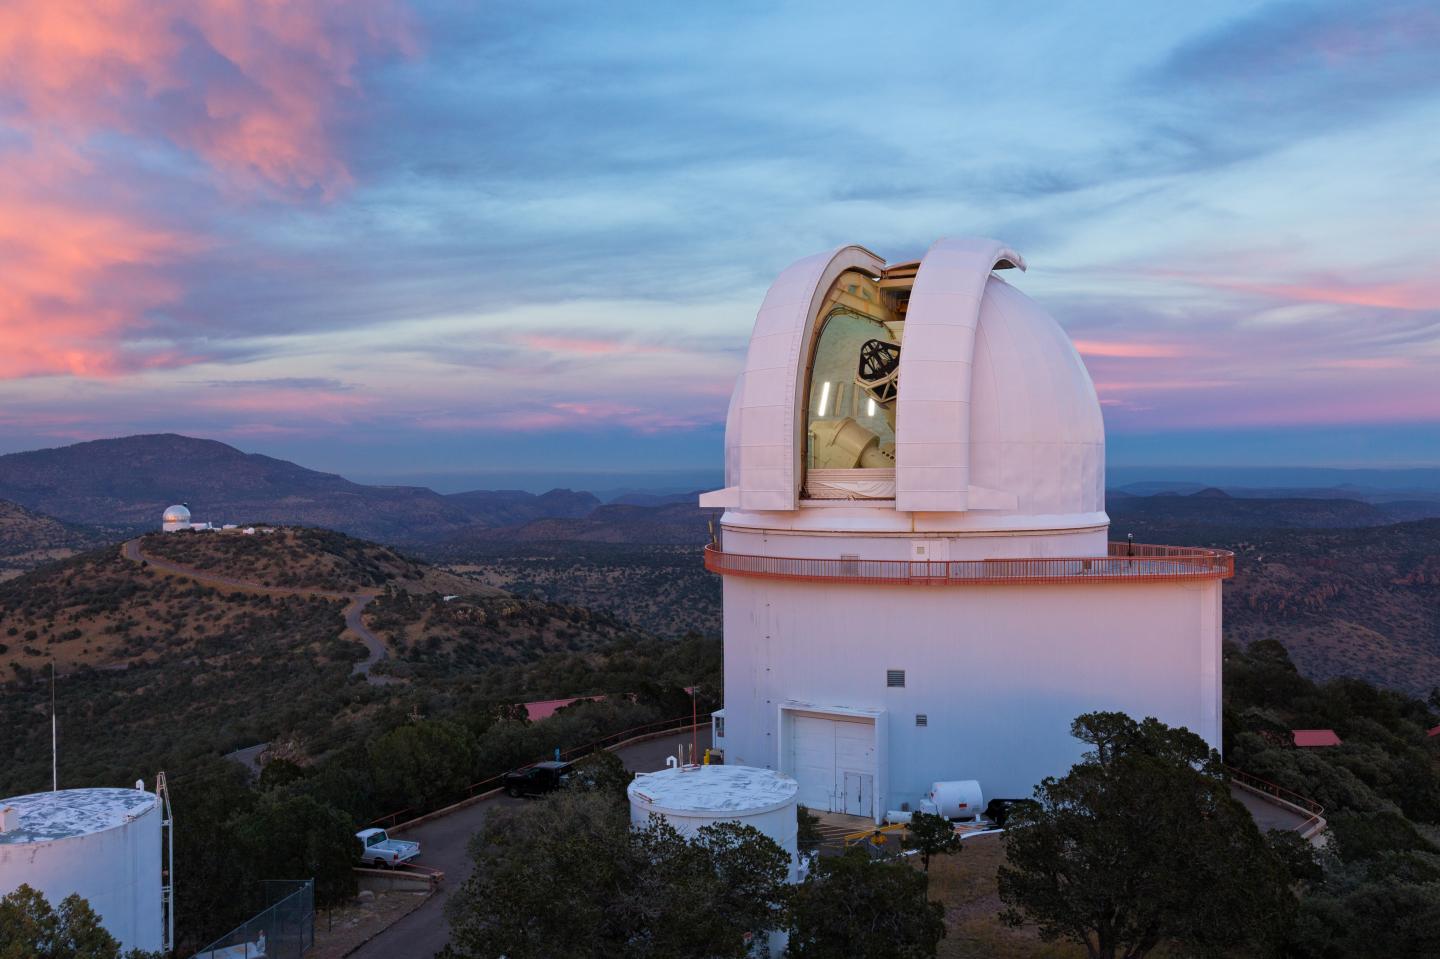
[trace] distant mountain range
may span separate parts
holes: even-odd
[[[530,543],[565,540],[601,543],[699,544],[707,540],[716,511],[698,509],[695,493],[626,493],[607,505],[591,492],[557,489],[538,495],[518,490],[480,490],[443,495],[425,487],[366,485],[214,441],[169,434],[124,437],[0,456],[0,499],[67,523],[134,531],[153,529],[167,504],[188,503],[196,521],[293,524],[324,527],[376,541],[411,547],[437,547],[436,554],[459,555],[468,545],[488,547],[503,541]],[[1111,490],[1108,505],[1117,536],[1137,525],[1158,529],[1356,528],[1440,516],[1440,487],[1413,489],[1404,484],[1427,482],[1428,471],[1407,471],[1401,479],[1364,474],[1375,486],[1311,489],[1208,488],[1189,483],[1143,482]],[[29,541],[44,546],[57,536],[52,530]]]
[[[0,498],[71,523],[128,527],[133,530],[155,528],[166,505],[188,503],[197,522],[286,523],[326,527],[373,540],[401,544],[435,541],[459,533],[524,523],[547,517],[578,518],[601,504],[592,494],[558,489],[538,496],[523,491],[477,491],[444,495],[422,487],[364,485],[260,454],[248,454],[220,442],[169,434],[124,437],[0,456]]]

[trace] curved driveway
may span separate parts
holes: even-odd
[[[449,942],[449,928],[443,911],[449,895],[467,880],[473,868],[467,849],[470,838],[481,829],[489,812],[498,805],[518,804],[528,801],[497,795],[401,832],[404,838],[421,842],[420,864],[442,870],[446,878],[435,894],[413,911],[348,955],[347,959],[430,959]],[[614,750],[632,772],[647,772],[663,768],[667,757],[674,755],[677,747],[692,742],[692,732],[687,729],[654,739],[623,746]],[[699,751],[711,746],[709,723],[700,726],[696,733]]]
[[[147,564],[155,569],[168,574],[188,578],[209,586],[269,594],[343,601],[347,603],[343,613],[347,631],[352,633],[367,647],[368,653],[366,659],[353,665],[352,674],[362,675],[371,685],[385,685],[397,681],[392,677],[370,675],[371,667],[388,656],[385,644],[363,623],[363,611],[378,594],[377,590],[344,592],[326,590],[269,586],[201,570],[143,553],[138,537],[122,544],[122,555],[130,561]]]

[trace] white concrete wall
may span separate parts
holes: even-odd
[[[105,928],[119,941],[123,951],[134,948],[158,951],[162,946],[160,809],[158,803],[131,822],[104,831],[60,840],[13,845],[0,843],[0,897],[26,883],[41,892],[56,909],[65,897],[75,892],[86,899],[99,916]]]
[[[787,700],[884,712],[888,782],[875,786],[888,808],[918,801],[934,780],[979,779],[987,799],[1028,797],[1043,776],[1064,774],[1085,749],[1068,734],[1072,719],[1089,710],[1116,710],[1189,728],[1218,748],[1220,741],[1220,584],[1218,580],[1046,586],[862,586],[727,576],[724,581],[726,762],[779,769],[779,708]],[[906,670],[906,688],[886,688],[888,669]],[[916,728],[916,713],[927,714],[928,726]]]

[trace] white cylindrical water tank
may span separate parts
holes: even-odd
[[[938,814],[948,819],[972,819],[980,815],[983,811],[982,791],[979,782],[975,780],[934,782],[927,797],[937,808]]]
[[[0,897],[25,884],[39,891],[57,910],[62,900],[74,892],[87,900],[108,932],[118,940],[123,950],[136,949],[159,951],[162,947],[161,809],[156,795],[139,789],[97,788],[38,793],[0,800]]]
[[[702,765],[665,769],[653,773],[637,775],[628,788],[632,824],[644,825],[652,814],[662,817],[682,835],[689,836],[706,826],[721,822],[734,822],[753,827],[776,842],[789,855],[791,882],[798,878],[797,809],[798,783],[794,779],[767,769],[725,765]]]

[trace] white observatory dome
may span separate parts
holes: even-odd
[[[184,524],[188,525],[191,521],[191,512],[185,505],[172,505],[165,510],[162,519],[162,523],[169,524]]]
[[[852,507],[863,501],[901,513],[949,514],[945,528],[975,532],[1020,529],[1096,529],[1104,526],[1104,428],[1094,384],[1068,336],[1044,309],[991,271],[1025,267],[1022,257],[992,239],[957,238],[939,240],[919,263],[887,265],[867,249],[851,246],[801,260],[785,271],[769,291],[756,321],[744,368],[732,397],[726,428],[726,489],[708,495],[706,504],[744,511],[788,511],[840,501]]]

